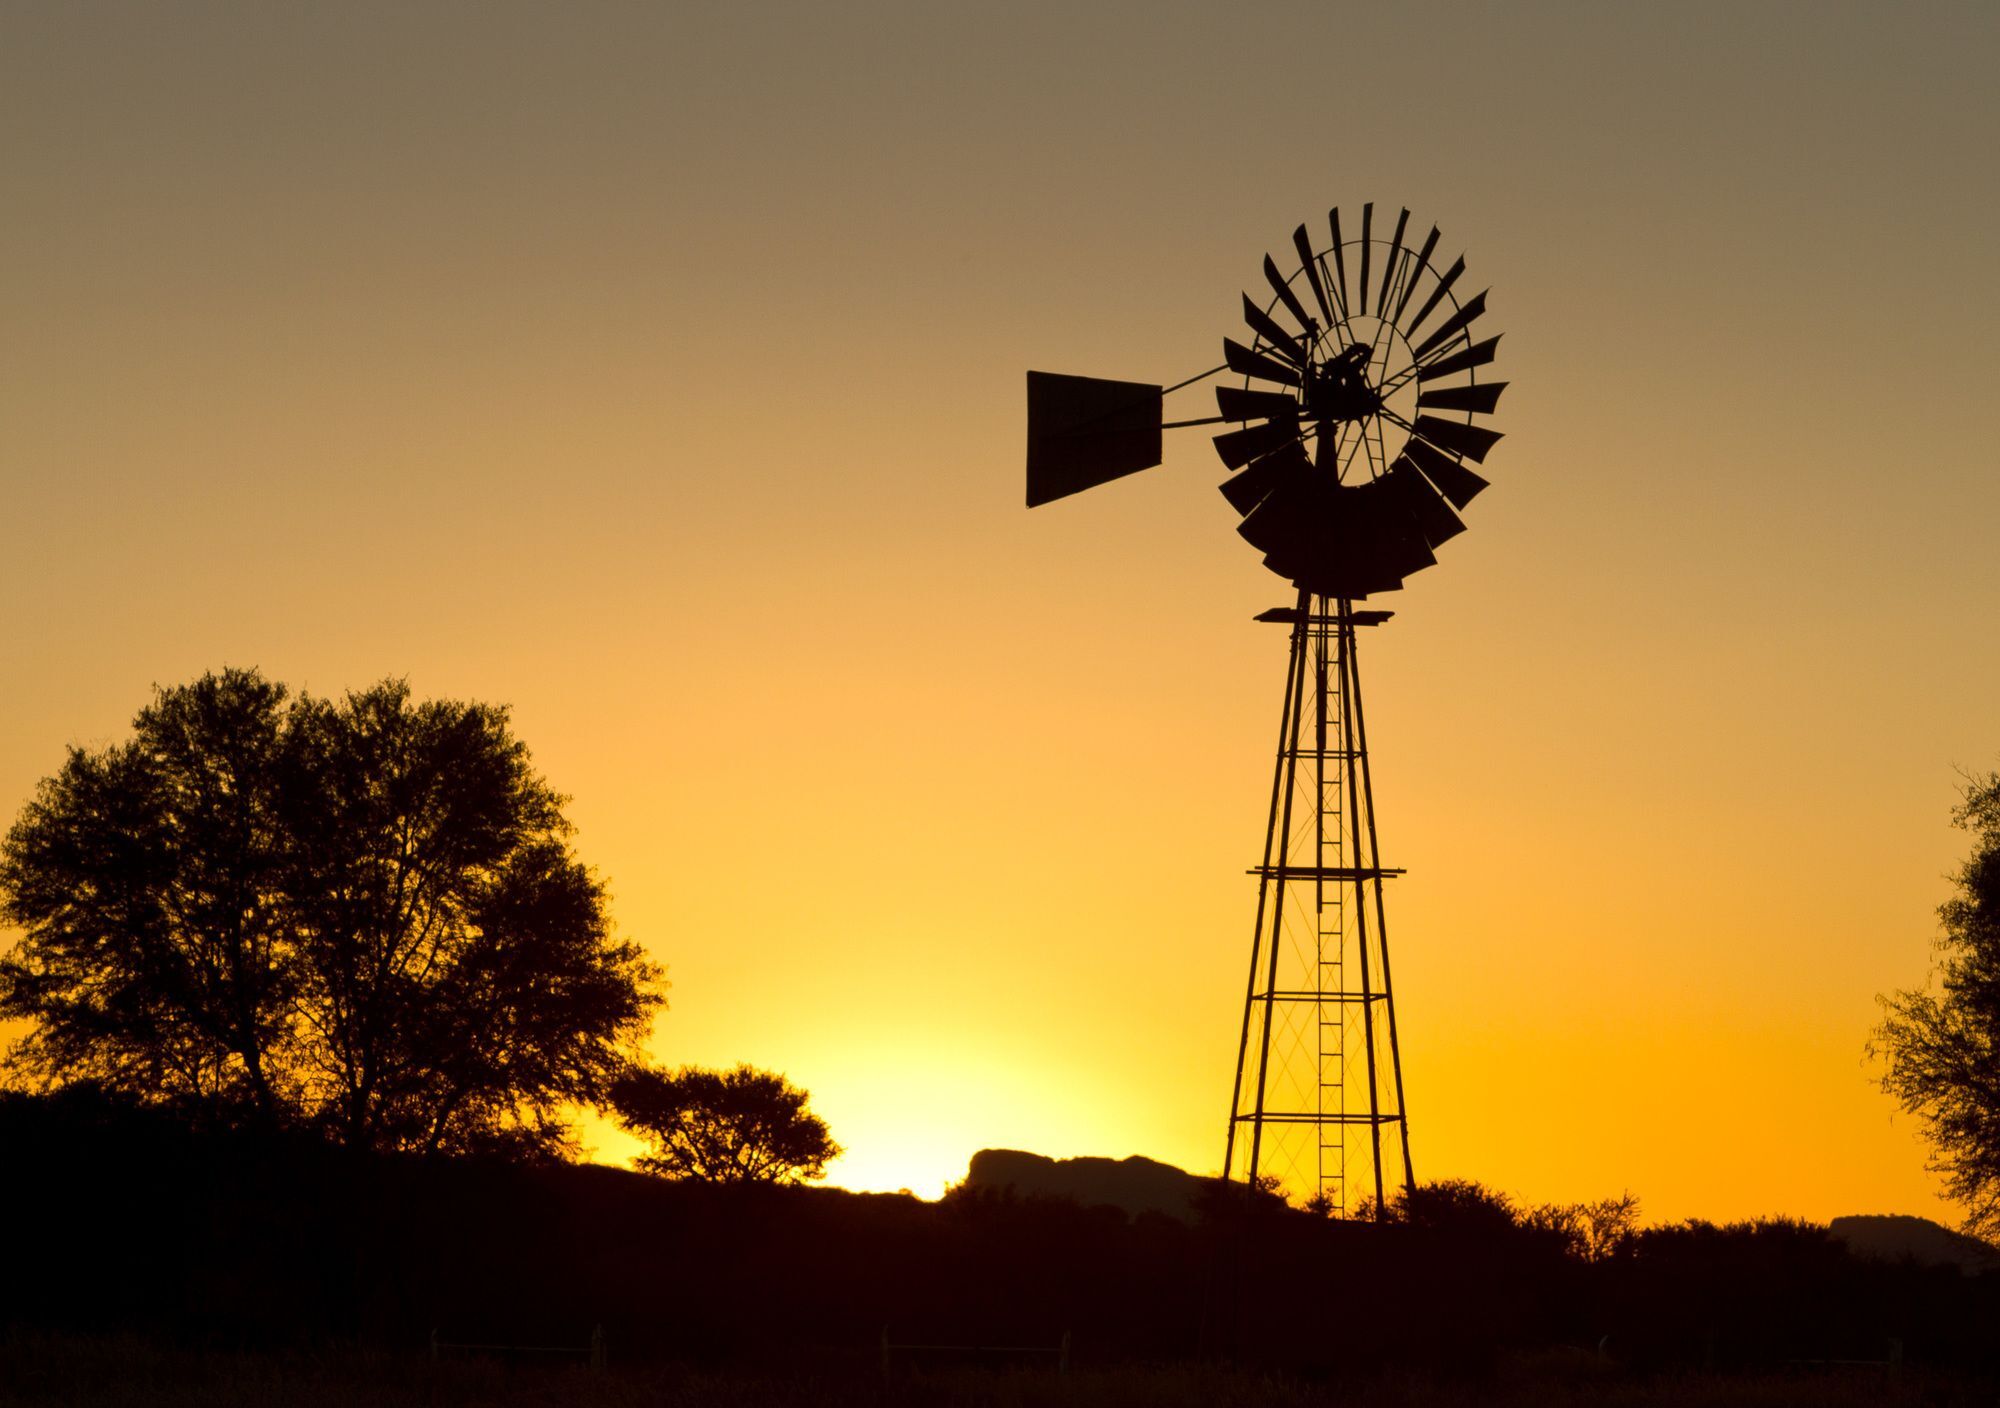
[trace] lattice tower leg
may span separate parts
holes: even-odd
[[[1379,1215],[1413,1180],[1386,931],[1384,881],[1398,873],[1381,865],[1355,646],[1356,626],[1372,622],[1349,602],[1301,593],[1290,619],[1291,637],[1269,818],[1259,881],[1257,909],[1223,1175],[1269,1186],[1293,1201],[1339,1216]]]

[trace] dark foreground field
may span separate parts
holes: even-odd
[[[680,1366],[524,1367],[491,1362],[432,1363],[427,1357],[353,1352],[197,1352],[130,1338],[16,1335],[0,1344],[0,1408],[53,1405],[80,1408],[462,1408],[823,1408],[886,1404],[888,1408],[1264,1408],[1620,1408],[1952,1408],[1993,1403],[1992,1386],[1964,1376],[1912,1372],[1796,1370],[1723,1376],[1692,1373],[1636,1375],[1580,1355],[1509,1356],[1474,1379],[1441,1379],[1406,1371],[1317,1380],[1218,1367],[1141,1365],[1072,1371],[967,1369],[927,1374],[846,1368],[779,1373]]]
[[[1,1095],[0,1402],[248,1404],[932,1404],[1847,1404],[1992,1402],[2000,1374],[2000,1273],[1858,1259],[1822,1227],[1791,1221],[1652,1229],[1590,1255],[1490,1205],[1442,1203],[1427,1218],[1380,1225],[1336,1222],[1230,1196],[1189,1222],[1061,1201],[962,1195],[935,1202],[824,1189],[676,1184],[604,1167],[358,1156],[309,1140],[193,1131],[166,1115],[83,1098]],[[1007,1360],[893,1346],[1004,1345],[1044,1351]],[[454,1351],[464,1344],[581,1348],[582,1357]],[[582,1360],[595,1339],[606,1366],[594,1375]]]

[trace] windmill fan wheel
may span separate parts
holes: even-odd
[[[1371,204],[1362,206],[1357,232],[1345,234],[1340,210],[1330,211],[1326,241],[1317,247],[1305,224],[1293,233],[1297,266],[1288,276],[1268,254],[1262,268],[1272,296],[1262,303],[1245,294],[1242,307],[1249,340],[1224,339],[1225,363],[1243,383],[1216,387],[1220,419],[1240,426],[1214,438],[1219,456],[1233,473],[1219,488],[1243,519],[1237,532],[1264,554],[1264,564],[1308,592],[1349,600],[1400,587],[1409,575],[1435,562],[1434,549],[1464,529],[1458,514],[1488,483],[1466,464],[1480,462],[1500,436],[1474,419],[1492,412],[1506,383],[1488,379],[1499,337],[1476,340],[1474,326],[1485,310],[1485,292],[1460,301],[1463,258],[1442,269],[1433,261],[1439,230],[1413,245],[1406,209],[1385,238]]]

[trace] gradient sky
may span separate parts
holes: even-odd
[[[1289,594],[1238,538],[1204,434],[1171,435],[1166,467],[1030,514],[1021,507],[1025,368],[1170,382],[1214,364],[1264,255],[1333,204],[1407,205],[1466,255],[1511,383],[1471,530],[1399,594],[1363,656],[1390,899],[1414,1150],[1422,1176],[1473,1176],[1533,1201],[1637,1192],[1649,1218],[1948,1211],[1862,1057],[1877,992],[1920,982],[1962,836],[1947,825],[1961,769],[2000,762],[2000,490],[1989,410],[1996,363],[2000,7],[1977,5],[848,4],[7,5],[0,14],[0,587],[7,601],[0,809],[11,816],[72,744],[117,740],[151,688],[236,663],[322,694],[404,675],[419,693],[504,701],[613,889],[618,923],[672,970],[659,1060],[775,1067],[806,1087],[847,1150],[834,1182],[934,1194],[988,1144],[1219,1166],[1285,640],[1249,618]]]

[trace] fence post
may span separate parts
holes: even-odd
[[[1887,1370],[1888,1377],[1894,1379],[1899,1376],[1904,1356],[1904,1341],[1898,1337],[1891,1337],[1888,1341]]]
[[[431,1361],[435,1363],[440,1359],[439,1330],[434,1326],[429,1335],[429,1350]]]
[[[1058,1370],[1059,1376],[1066,1376],[1069,1365],[1071,1345],[1071,1333],[1067,1328],[1061,1337],[1058,1364]]]
[[[590,1338],[589,1347],[590,1353],[589,1358],[590,1368],[593,1373],[604,1371],[607,1362],[606,1341],[603,1327],[601,1323],[594,1326]]]

